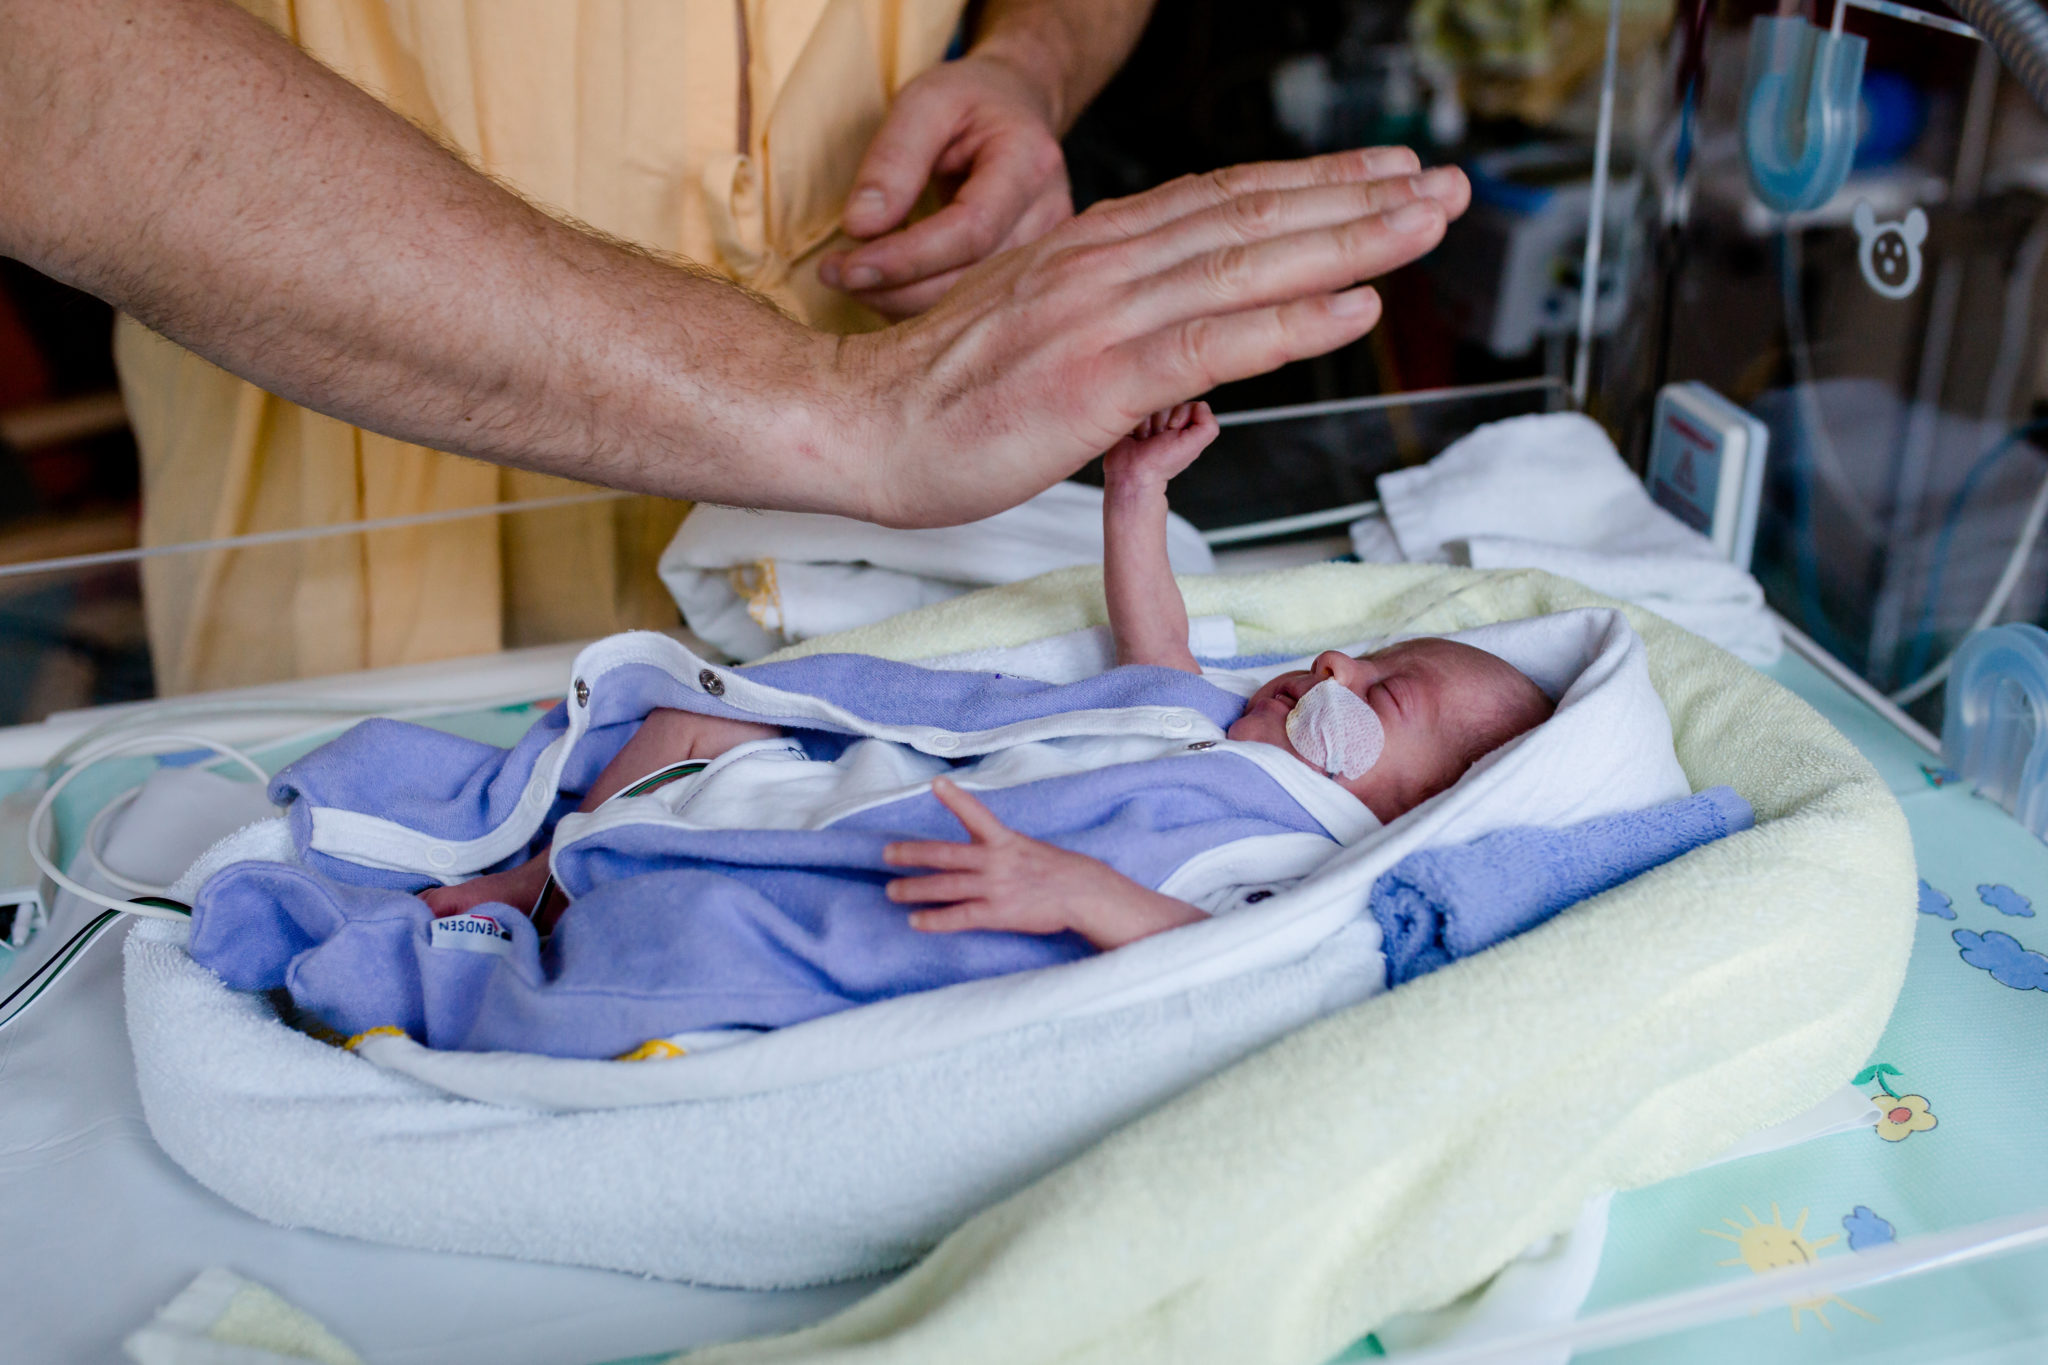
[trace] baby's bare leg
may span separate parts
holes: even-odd
[[[776,727],[661,708],[652,711],[623,748],[602,771],[577,809],[586,812],[648,775],[678,762],[713,759],[744,743],[778,737],[782,732]],[[508,904],[522,911],[532,909],[549,877],[548,850],[544,850],[518,866],[446,887],[430,888],[420,894],[437,917],[461,913],[490,902]]]

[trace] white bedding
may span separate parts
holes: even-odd
[[[128,940],[128,1009],[147,1115],[159,1143],[203,1182],[261,1216],[380,1240],[599,1265],[700,1282],[766,1287],[841,1279],[903,1265],[963,1221],[1190,1085],[1311,1021],[1382,990],[1377,928],[1363,909],[1371,882],[1407,852],[1516,824],[1556,825],[1661,803],[1688,792],[1639,639],[1616,611],[1588,609],[1465,631],[1460,637],[1509,658],[1562,700],[1552,721],[1480,762],[1453,790],[1347,848],[1297,887],[1257,906],[1065,966],[897,998],[676,1060],[628,1063],[430,1051],[401,1036],[369,1037],[350,1055],[283,1027],[264,1000],[228,992],[181,949],[182,925],[147,925]],[[547,1179],[508,1191],[503,1171],[548,1170]],[[203,860],[215,866],[243,851],[229,848]],[[1225,680],[1249,691],[1257,675]]]

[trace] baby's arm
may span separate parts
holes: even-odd
[[[1104,455],[1104,590],[1119,664],[1152,664],[1196,673],[1200,670],[1188,646],[1188,618],[1167,554],[1167,484],[1212,441],[1219,430],[1207,403],[1193,403],[1154,415]]]
[[[689,760],[710,760],[741,744],[782,734],[776,727],[657,707],[597,777],[578,808],[587,813],[633,783],[665,767]],[[549,852],[546,848],[524,863],[451,886],[429,888],[420,895],[437,917],[463,913],[485,903],[505,903],[524,911],[533,907],[549,877]]]
[[[883,857],[892,865],[935,869],[928,874],[892,880],[886,889],[891,901],[938,905],[910,915],[911,926],[924,931],[996,930],[1048,934],[1072,930],[1105,951],[1168,929],[1207,918],[1200,909],[1141,886],[1095,859],[1020,835],[1004,826],[981,802],[943,777],[933,782],[934,795],[956,815],[970,834],[969,842],[936,841],[889,844]]]

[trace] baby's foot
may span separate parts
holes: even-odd
[[[419,894],[437,918],[464,913],[486,904],[506,904],[524,913],[530,911],[548,877],[547,859],[537,857],[511,869],[474,878],[456,885],[429,888]]]

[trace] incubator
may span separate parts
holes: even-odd
[[[1889,792],[1919,867],[1910,961],[1879,1044],[1822,1105],[1772,1125],[1724,1114],[1730,1133],[1764,1129],[1683,1173],[1661,1173],[1494,1248],[1500,1273],[1381,1321],[1336,1357],[1437,1362],[2034,1359],[2048,1340],[2048,1167],[2037,1159],[2048,962],[2035,908],[2048,883],[2048,633],[2007,619],[2041,611],[2048,481],[2040,472],[2038,273],[2048,249],[2048,138],[2031,158],[2021,97],[2048,99],[2048,22],[2029,0],[1955,0],[1956,17],[1855,0],[1822,15],[1761,14],[1745,25],[1678,25],[1662,109],[1625,108],[1619,3],[1609,6],[1591,144],[1562,159],[1492,157],[1493,215],[1452,247],[1503,263],[1467,304],[1466,343],[1539,360],[1544,372],[1473,385],[1226,412],[1214,467],[1263,462],[1256,490],[1196,467],[1173,495],[1217,572],[1297,570],[1401,547],[1376,475],[1420,465],[1469,431],[1508,418],[1591,412],[1618,436],[1650,499],[1713,543],[1696,577],[1750,567],[1770,605],[1770,690],[1731,670],[1689,694],[1682,723],[1730,697],[1779,717],[1788,691],[1844,735],[1842,791]],[[798,1289],[714,1290],[563,1264],[464,1255],[270,1226],[203,1190],[157,1148],[133,1073],[135,1049],[190,1058],[203,1051],[123,1017],[123,959],[110,940],[153,915],[128,950],[129,1002],[187,988],[166,970],[187,905],[171,892],[196,847],[270,811],[261,784],[356,716],[406,716],[475,740],[507,745],[567,690],[574,643],[464,660],[59,716],[0,732],[0,900],[12,907],[1,987],[0,1199],[41,1237],[11,1239],[0,1273],[31,1359],[105,1358],[194,1276],[222,1265],[278,1291],[373,1360],[616,1360],[820,1323],[882,1288],[888,1276]],[[929,612],[988,582],[990,620],[1079,627],[1082,615],[1028,616],[1030,594],[909,556],[854,589]],[[480,1121],[477,1101],[437,1085],[434,1059],[412,1057],[347,1096],[431,1133]],[[1818,938],[1776,960],[1752,1007],[1826,1027],[1849,949]],[[712,587],[742,649],[801,646],[795,611],[754,611],[769,587],[706,552],[681,568]],[[1288,725],[1331,772],[1365,772],[1382,749],[1377,718],[1314,692]],[[1415,556],[1393,625],[1464,626],[1461,579]],[[1207,656],[1243,655],[1279,609],[1215,587]],[[169,548],[195,556],[413,529],[413,519]],[[1570,1123],[1573,1069],[1557,1061],[1557,1089],[1527,1083],[1530,1129]],[[1920,89],[1894,85],[1908,38],[1948,65]],[[1788,745],[1785,756],[1744,756],[1789,789],[1819,748]],[[288,1083],[263,1071],[213,1081],[222,1114],[249,1093]],[[1735,1068],[1772,1044],[1716,1016]],[[486,513],[538,518],[611,495],[577,494]],[[329,1060],[363,1069],[407,1046],[388,1038]],[[1725,983],[1699,997],[1730,1017],[1749,1007]],[[912,1315],[885,1298],[862,1310],[893,1331]],[[1609,1022],[1615,1035],[1677,1027],[1649,1014]],[[987,1257],[1004,1244],[987,1215],[967,1226]],[[468,1189],[550,1178],[545,1170],[507,1169]],[[1570,193],[1523,194],[1546,165]],[[1887,118],[1918,127],[1873,149]],[[277,1002],[229,1001],[246,1024]],[[1337,1224],[1288,1235],[1344,1244]],[[996,649],[966,629],[957,657]],[[1247,1243],[1272,1232],[1242,1208]],[[240,1290],[202,1277],[219,1306]],[[204,1141],[188,1111],[180,1140]]]

